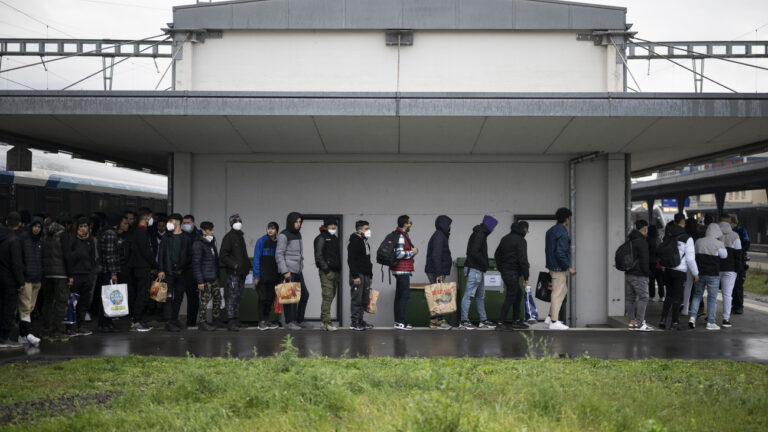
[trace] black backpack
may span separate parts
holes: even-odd
[[[630,270],[636,266],[638,262],[634,255],[633,246],[633,240],[628,240],[618,248],[615,253],[615,265],[616,269],[620,270],[625,272]]]
[[[674,268],[680,265],[681,261],[681,258],[679,253],[677,244],[679,236],[670,236],[665,239],[657,249],[657,253],[660,263],[660,265],[666,268]]]
[[[376,258],[376,262],[384,266],[392,267],[396,265],[399,260],[396,259],[396,251],[399,239],[400,233],[399,231],[393,231],[385,237],[384,241],[382,242],[377,251]]]

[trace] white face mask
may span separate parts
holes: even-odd
[[[328,232],[332,235],[336,235],[336,234],[338,230],[336,229],[329,229]]]
[[[367,230],[363,233],[365,237],[366,238],[370,238],[372,234],[371,235],[371,230],[369,229]]]
[[[205,239],[209,242],[212,242],[214,238],[214,236],[210,235],[206,236],[205,235]]]
[[[242,223],[240,222],[235,222],[232,226],[233,229],[239,231],[242,229]]]
[[[192,225],[188,224],[184,224],[182,227],[182,229],[183,231],[188,233],[192,231]]]
[[[154,220],[151,216],[151,219],[150,217],[147,223],[147,226],[153,226],[154,222]]]
[[[175,227],[173,223],[169,222],[166,225],[167,232],[168,231],[174,231],[175,229]]]

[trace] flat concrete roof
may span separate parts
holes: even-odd
[[[174,7],[174,29],[254,30],[342,30],[404,29],[421,30],[626,30],[626,8],[551,0],[238,0],[225,2],[201,3]]]
[[[674,198],[680,195],[691,196],[719,192],[727,192],[768,188],[768,160],[751,162],[664,177],[654,180],[639,182],[632,184],[632,197],[633,201],[656,199]]]
[[[164,172],[167,168],[167,153],[177,152],[237,154],[244,153],[362,154],[571,155],[595,152],[631,152],[633,171],[768,141],[768,94],[638,94],[616,93],[507,94],[401,93],[290,93],[162,91],[158,92],[51,91],[4,91],[0,93],[0,140],[51,150],[60,149]]]

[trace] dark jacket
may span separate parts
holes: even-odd
[[[172,273],[176,271],[184,271],[188,269],[191,263],[192,255],[192,236],[183,232],[179,234],[180,238],[180,252],[179,263],[173,264],[173,246],[174,236],[173,232],[167,232],[163,237],[159,245],[158,258],[159,271],[167,273]]]
[[[82,275],[91,274],[96,264],[95,247],[93,238],[89,237],[84,239],[75,236],[71,238],[70,247],[70,256],[72,275]]]
[[[22,246],[19,237],[16,232],[4,226],[0,226],[0,276],[5,280],[12,280],[15,288],[21,287],[25,284]]]
[[[626,271],[625,274],[637,276],[650,276],[650,258],[648,243],[641,233],[634,229],[627,238],[631,242],[633,254],[638,263],[632,268]]]
[[[133,231],[130,241],[130,253],[128,259],[128,266],[132,269],[157,269],[158,265],[155,259],[156,255],[152,245],[154,234],[150,233],[145,227],[137,226]]]
[[[278,282],[279,276],[275,254],[277,241],[272,239],[267,235],[263,235],[255,244],[253,258],[253,279],[265,284],[270,284]]]
[[[466,253],[467,257],[465,263],[465,267],[477,270],[481,272],[487,272],[489,265],[489,261],[487,247],[487,238],[491,231],[488,227],[483,224],[480,224],[475,226],[469,239]]]
[[[523,226],[516,223],[511,225],[511,232],[502,238],[495,252],[494,256],[496,264],[500,271],[505,272],[514,272],[519,276],[523,276],[524,280],[529,280],[529,264],[527,254],[527,242],[524,238],[526,234]]]
[[[649,229],[649,233],[646,239],[648,245],[649,255],[649,270],[653,273],[656,268],[657,260],[658,260],[657,251],[658,246],[661,244],[661,240],[659,237],[658,229],[652,225]]]
[[[321,225],[319,234],[314,240],[314,249],[315,261],[318,268],[325,273],[332,272],[339,272],[341,269],[341,260],[339,246],[339,240],[337,236],[329,233],[325,227]]]
[[[217,281],[219,276],[218,253],[216,249],[216,244],[215,239],[211,242],[201,239],[193,243],[192,250],[192,270],[195,283],[199,285],[208,282]]]
[[[229,274],[241,276],[245,276],[250,272],[251,266],[251,262],[248,256],[243,231],[231,229],[224,237],[222,241],[220,252],[221,261],[227,268]]]
[[[121,271],[121,246],[119,237],[117,231],[112,227],[107,226],[100,232],[98,244],[98,259],[100,263],[101,272],[108,275],[118,275]]]
[[[570,254],[570,238],[567,228],[562,224],[558,223],[546,231],[545,242],[546,268],[551,271],[566,271],[571,267]]]
[[[347,245],[348,265],[351,279],[357,279],[360,275],[372,277],[372,263],[370,255],[370,246],[367,241],[363,236],[362,236],[355,233],[350,236],[348,246]]]
[[[65,231],[65,227],[53,221],[48,227],[44,235],[43,248],[43,273],[45,277],[58,276],[72,277],[70,257],[70,237]]]
[[[21,242],[23,253],[24,271],[25,281],[34,283],[41,282],[43,275],[43,269],[42,260],[43,252],[42,231],[37,236],[33,235],[30,228],[21,233],[19,236]]]
[[[450,227],[452,220],[449,216],[441,215],[436,218],[435,223],[436,230],[430,238],[427,249],[427,256],[425,268],[425,273],[432,274],[439,276],[450,275],[453,263],[449,245]]]

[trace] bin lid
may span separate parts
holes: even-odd
[[[463,269],[465,265],[466,259],[466,257],[458,257],[456,260],[456,265],[458,269]],[[496,270],[499,268],[497,268],[495,259],[489,257],[489,270]]]

